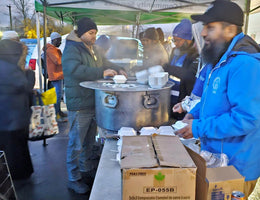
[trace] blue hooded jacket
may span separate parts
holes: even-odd
[[[213,67],[208,67],[208,69],[201,100],[190,112],[194,118],[192,126],[192,130],[194,138],[200,138],[201,142],[201,149],[209,151],[213,153],[225,153],[229,159],[229,165],[234,165],[239,172],[244,176],[246,181],[255,180],[260,176],[260,124],[260,48],[251,38],[241,33],[234,37],[227,50],[218,63]]]

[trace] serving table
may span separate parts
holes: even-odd
[[[116,161],[117,147],[117,141],[118,140],[110,138],[112,139],[106,139],[100,160],[91,192],[89,200],[102,200],[100,199],[109,200],[121,200],[121,176],[120,165],[118,161]]]

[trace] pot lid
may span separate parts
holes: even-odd
[[[115,83],[111,80],[105,80],[101,79],[103,80],[91,81],[85,81],[80,83],[80,86],[91,89],[106,91],[116,91],[125,92],[134,91],[132,92],[139,91],[151,91],[162,90],[171,88],[174,84],[173,82],[168,81],[168,83],[162,88],[155,89],[150,87],[148,84],[142,84],[138,83],[135,81],[126,81],[126,83],[122,84],[117,84]]]

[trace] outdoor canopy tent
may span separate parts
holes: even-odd
[[[45,1],[41,3],[37,0],[35,3],[35,7],[36,11],[43,12],[44,10],[44,6],[46,6],[46,14],[49,16],[60,19],[62,21],[70,23],[75,24],[77,20],[81,18],[86,16],[91,18],[99,25],[118,25],[141,24],[171,23],[180,21],[183,17],[187,17],[189,16],[182,11],[176,12],[172,10],[166,9],[167,5],[176,4],[169,0],[165,1],[160,1],[160,3],[151,5],[153,1],[149,0],[145,1],[121,0],[115,1],[115,3],[107,3],[112,1],[84,1],[66,0],[62,2],[59,0],[51,0]],[[204,10],[206,7],[204,3]],[[153,9],[156,7],[158,9]]]
[[[137,27],[141,24],[152,24],[175,23],[184,18],[189,18],[191,14],[204,12],[213,0],[35,0],[35,8],[36,12],[44,12],[44,20],[47,15],[56,18],[64,22],[70,23],[74,25],[76,24],[77,20],[83,17],[87,17],[91,18],[99,25],[137,25]],[[246,15],[245,26],[245,32],[247,32],[248,18],[249,13],[258,12],[260,11],[260,0],[232,0],[235,2],[244,10]],[[37,25],[38,45],[39,43],[39,17],[37,13]],[[40,61],[39,65],[41,69]],[[46,27],[45,23],[44,27]]]
[[[185,17],[189,17],[191,14],[204,12],[205,10],[213,0],[98,0],[100,1],[94,0],[35,0],[35,10],[38,12],[44,12],[44,6],[46,9],[46,14],[65,22],[75,24],[77,20],[85,16],[92,18],[98,25],[114,25],[137,24],[144,24],[171,23],[178,22]],[[234,2],[238,3],[244,11],[249,13],[260,11],[260,0],[234,0]]]

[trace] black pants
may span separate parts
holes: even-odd
[[[30,177],[30,176],[33,172],[33,167],[29,151],[28,144],[28,135],[29,131],[26,127],[25,129],[13,131],[0,131],[0,150],[4,151],[6,156],[12,179],[24,179]]]

